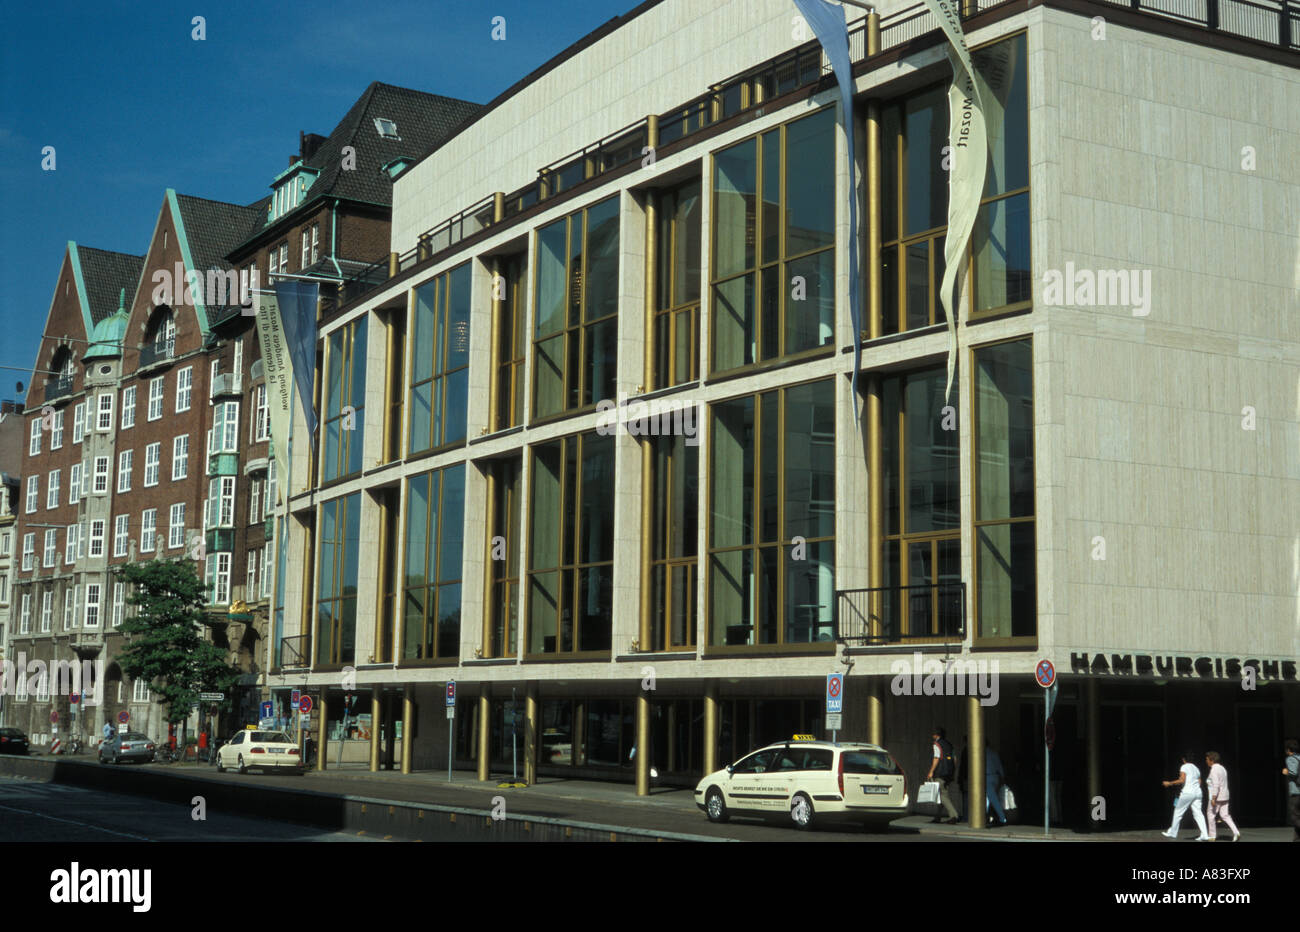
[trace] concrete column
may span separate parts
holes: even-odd
[[[411,768],[413,736],[412,724],[414,715],[414,687],[410,685],[405,685],[403,695],[403,701],[401,763],[401,773],[406,774],[411,773]]]
[[[536,685],[530,685],[527,690],[526,705],[526,717],[524,741],[524,782],[528,785],[535,784],[537,776],[536,770],[537,756],[537,740],[539,729],[539,705]]]
[[[986,824],[985,757],[984,712],[978,696],[970,696],[966,699],[968,716],[967,787],[968,797],[966,801],[969,815],[969,825],[973,828],[983,828]]]
[[[883,692],[883,678],[871,678],[867,699],[867,739],[869,743],[883,746],[884,739]]]
[[[489,781],[490,757],[490,725],[491,701],[485,686],[479,696],[477,753],[477,777],[479,781]]]
[[[323,772],[326,768],[328,737],[328,718],[327,695],[326,690],[322,687],[319,699],[319,739],[317,743],[317,752],[316,769]]]
[[[370,748],[369,770],[376,773],[379,769],[382,726],[382,712],[381,687],[376,686],[372,691],[371,708],[371,717]]]
[[[717,681],[710,681],[706,686],[704,701],[704,727],[703,762],[704,774],[708,774],[720,769],[718,759],[719,706]]]
[[[646,691],[642,690],[638,693],[636,711],[636,754],[635,759],[636,793],[639,797],[649,795],[650,765],[650,700]]]
[[[1091,813],[1093,799],[1102,794],[1100,756],[1100,718],[1099,685],[1098,680],[1090,679],[1085,682],[1085,707],[1084,714],[1086,733],[1086,753],[1088,808]]]

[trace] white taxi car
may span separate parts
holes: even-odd
[[[797,828],[806,829],[821,821],[854,821],[866,824],[883,824],[906,815],[909,803],[906,776],[890,752],[874,744],[820,741],[805,735],[795,735],[791,740],[775,743],[751,753],[726,768],[706,776],[695,788],[695,802],[713,822],[726,822],[731,815],[755,817],[788,817]]]
[[[217,772],[223,772],[227,769],[236,769],[242,775],[250,769],[260,769],[265,772],[273,770],[287,770],[302,775],[303,763],[299,747],[286,732],[247,729],[236,733],[217,751]]]

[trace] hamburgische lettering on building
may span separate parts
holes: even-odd
[[[1163,654],[1104,653],[1070,652],[1070,668],[1072,674],[1080,674],[1160,678],[1241,679],[1244,668],[1253,667],[1257,678],[1264,680],[1297,680],[1297,661],[1293,659],[1249,659]]]

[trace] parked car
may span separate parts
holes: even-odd
[[[806,829],[821,821],[854,821],[866,824],[883,824],[906,815],[909,801],[905,775],[889,751],[872,744],[819,741],[806,736],[795,736],[791,740],[773,744],[750,753],[736,763],[706,776],[695,789],[695,802],[712,822],[726,822],[731,815],[758,817],[785,817],[797,828]]]
[[[141,763],[149,763],[154,760],[156,748],[154,742],[142,733],[128,732],[124,734],[115,734],[101,743],[98,755],[100,762],[104,764],[110,763],[119,764],[125,761],[135,761]]]
[[[19,754],[26,755],[30,753],[28,736],[18,728],[0,728],[0,753],[7,754]]]
[[[218,773],[233,768],[243,775],[250,769],[260,769],[264,772],[275,770],[288,770],[299,775],[303,774],[303,763],[300,748],[286,732],[249,729],[237,733],[217,750],[216,763]]]

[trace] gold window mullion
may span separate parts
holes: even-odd
[[[777,464],[776,477],[777,525],[775,534],[777,543],[776,552],[777,590],[776,607],[778,614],[778,643],[787,644],[788,621],[786,617],[785,586],[784,520],[785,512],[784,480],[785,474],[785,455],[784,432],[786,389],[781,389],[776,393],[777,403]],[[784,296],[784,285],[782,291]]]

